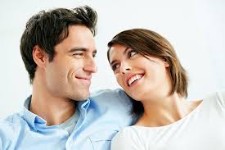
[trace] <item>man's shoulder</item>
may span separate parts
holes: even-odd
[[[90,106],[93,106],[90,108],[95,108],[95,112],[100,112],[97,118],[105,122],[114,122],[114,125],[118,125],[121,127],[119,128],[129,125],[132,121],[132,117],[130,113],[132,108],[132,104],[130,99],[123,90],[119,89],[103,89],[105,90],[100,90],[93,93],[90,98]],[[99,117],[102,115],[104,117]]]
[[[91,96],[89,97],[99,97],[110,96],[108,95],[113,96],[117,96],[122,94],[122,95],[126,93],[121,89],[119,88],[115,88],[117,89],[103,89],[91,92]]]
[[[22,119],[20,114],[19,113],[15,113],[13,114],[12,114],[8,116],[3,119],[2,118],[0,122],[0,126],[1,142],[2,140],[4,141],[8,139],[8,140],[12,138],[13,136],[14,138],[14,134],[18,132],[16,131],[19,130],[22,126]]]
[[[15,113],[8,115],[8,116],[1,119],[0,121],[0,125],[10,125],[8,126],[13,125],[18,122],[21,118],[21,114],[19,113]]]
[[[22,113],[14,113],[0,120],[0,128],[1,132],[5,131],[7,128],[7,133],[10,129],[11,130],[17,129],[24,125],[25,120],[23,118],[21,114]]]
[[[104,101],[108,103],[119,103],[117,102],[128,104],[126,103],[130,103],[130,98],[128,96],[122,89],[118,88],[116,89],[104,89],[92,92],[90,96],[90,99],[96,101]]]

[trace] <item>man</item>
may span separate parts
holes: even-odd
[[[33,150],[47,149],[46,150],[78,149],[85,150],[93,149],[98,150],[105,150],[109,149],[111,140],[116,133],[123,127],[129,125],[131,121],[131,117],[129,117],[129,111],[131,106],[128,97],[120,90],[108,90],[100,91],[90,96],[89,89],[91,82],[92,74],[96,72],[96,66],[94,58],[97,52],[94,39],[95,31],[95,27],[97,20],[97,13],[87,5],[83,7],[78,7],[72,10],[60,8],[49,11],[42,11],[34,16],[27,22],[25,30],[21,38],[21,43],[20,48],[23,61],[28,72],[33,89],[32,94],[25,102],[23,111],[8,117],[0,123],[0,150],[26,149]]]

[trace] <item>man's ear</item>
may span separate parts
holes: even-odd
[[[33,52],[32,53],[34,62],[38,65],[36,66],[38,66],[42,68],[43,67],[45,67],[45,63],[46,64],[48,60],[48,56],[44,51],[44,50],[37,45],[36,44],[33,48]]]

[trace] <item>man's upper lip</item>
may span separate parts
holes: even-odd
[[[92,76],[76,76],[76,78],[86,80],[91,80]]]

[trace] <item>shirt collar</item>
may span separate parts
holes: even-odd
[[[35,130],[37,130],[36,125],[37,124],[45,124],[46,122],[46,121],[37,115],[33,113],[30,111],[29,110],[31,101],[31,97],[33,96],[29,96],[25,101],[24,103],[23,114],[24,118],[31,127]]]
[[[31,97],[33,96],[29,96],[25,101],[24,103],[23,114],[24,118],[27,122],[33,129],[37,131],[38,129],[37,130],[37,125],[43,124],[42,125],[46,124],[46,121],[39,116],[33,113],[29,110],[31,101]],[[77,105],[78,109],[80,113],[80,117],[85,118],[87,113],[87,111],[90,105],[91,101],[92,100],[88,99],[84,101],[79,101]]]
[[[82,118],[85,118],[87,113],[87,111],[89,107],[91,102],[90,99],[88,99],[84,101],[79,101],[77,107],[78,105],[78,109]]]

